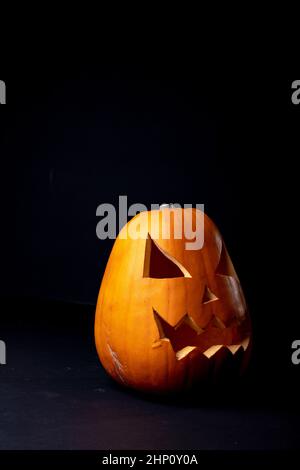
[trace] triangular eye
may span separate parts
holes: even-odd
[[[218,297],[213,294],[213,293],[206,285],[205,287],[204,293],[202,301],[203,304],[206,304],[213,301],[218,300]]]
[[[149,234],[146,243],[144,266],[143,277],[155,278],[160,279],[167,278],[171,278],[186,277],[191,278],[190,273],[174,258],[157,245],[157,243],[153,240]]]
[[[216,275],[229,276],[236,277],[236,274],[232,263],[228,255],[228,254],[223,241],[219,262],[216,271]]]

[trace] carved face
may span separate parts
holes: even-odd
[[[188,387],[200,379],[205,379],[213,367],[220,366],[227,356],[245,360],[244,352],[249,350],[250,330],[250,321],[241,287],[221,236],[216,227],[208,217],[204,215],[204,246],[197,250],[186,249],[186,238],[175,238],[176,224],[189,211],[194,223],[200,212],[194,209],[165,209],[160,211],[144,212],[135,217],[121,232],[114,245],[101,286],[97,306],[95,328],[96,345],[101,362],[109,373],[120,382],[139,389],[150,391],[167,391]],[[139,225],[140,235],[138,239],[122,239],[125,230],[133,223]],[[163,238],[161,229],[162,223],[169,224],[170,238]]]

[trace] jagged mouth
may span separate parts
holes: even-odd
[[[193,351],[197,349],[208,359],[211,359],[217,352],[223,348],[227,349],[233,355],[237,354],[239,350],[245,352],[249,346],[250,340],[250,336],[249,331],[243,334],[243,340],[235,343],[224,344],[224,341],[219,344],[215,344],[211,345],[212,340],[210,338],[208,346],[207,341],[203,340],[203,335],[211,332],[213,327],[217,334],[214,336],[221,338],[218,330],[222,331],[226,330],[226,326],[219,318],[214,318],[214,326],[204,329],[199,327],[192,317],[187,314],[174,326],[172,326],[168,323],[153,309],[154,316],[159,333],[159,339],[154,342],[153,349],[162,346],[163,342],[169,342],[174,350],[176,358],[179,361],[185,358]]]

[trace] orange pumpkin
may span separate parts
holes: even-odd
[[[122,229],[113,247],[101,285],[96,309],[95,332],[96,347],[102,364],[109,374],[120,383],[143,391],[164,392],[184,389],[220,370],[228,359],[236,361],[241,368],[248,362],[250,348],[251,324],[241,286],[219,231],[209,217],[201,213],[204,226],[204,243],[202,248],[197,250],[186,249],[187,238],[175,238],[174,226],[187,215],[191,216],[194,224],[199,213],[198,209],[165,208],[158,211],[141,212]],[[133,223],[141,230],[137,239],[123,236]],[[170,238],[164,238],[162,232],[162,222],[168,224]]]

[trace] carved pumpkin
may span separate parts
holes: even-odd
[[[251,326],[241,286],[219,231],[211,220],[201,213],[204,224],[204,243],[202,248],[197,250],[186,249],[186,237],[179,239],[174,236],[174,226],[189,212],[194,222],[200,211],[196,209],[166,208],[158,211],[141,212],[124,227],[115,242],[103,278],[96,308],[95,331],[96,346],[101,362],[109,374],[120,383],[145,391],[162,392],[184,389],[191,386],[200,379],[207,379],[212,373],[215,377],[229,359],[233,361],[243,368],[248,361]],[[133,224],[139,224],[140,234],[139,239],[125,238],[123,233]],[[161,231],[162,220],[169,224],[170,238],[163,238]]]

